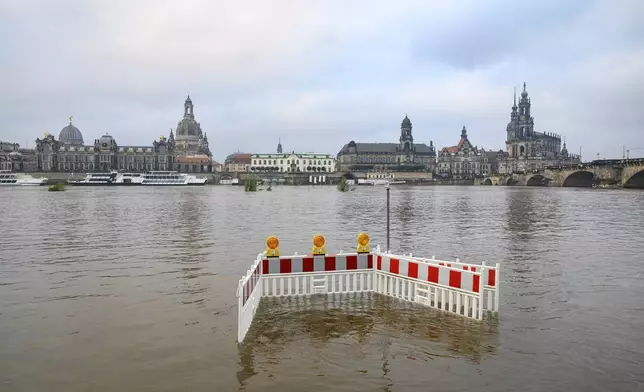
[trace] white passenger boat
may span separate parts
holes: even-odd
[[[151,171],[151,172],[143,174],[141,184],[144,185],[204,185],[208,182],[206,178],[199,178],[194,175],[187,174],[174,171]]]
[[[196,176],[183,173],[179,173],[175,171],[154,171],[147,173],[120,173],[116,171],[112,171],[107,173],[88,173],[84,179],[80,180],[68,180],[69,184],[80,186],[95,186],[102,185],[119,186],[154,185],[206,185],[207,179],[203,178],[197,178]]]
[[[90,186],[111,185],[115,185],[117,177],[120,174],[116,171],[112,171],[105,173],[87,173],[85,178],[81,180],[77,180],[69,179],[66,183],[77,186]]]
[[[35,178],[29,175],[22,173],[15,173],[9,170],[0,170],[0,186],[32,186],[45,185],[47,181],[47,178]]]
[[[140,173],[118,173],[115,180],[115,185],[141,185],[142,183],[144,174]]]

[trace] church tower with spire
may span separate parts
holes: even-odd
[[[278,154],[282,154],[283,152],[283,150],[281,142],[281,138],[278,139],[277,152]]]
[[[506,150],[507,157],[506,172],[532,170],[559,165],[563,160],[570,162],[568,152],[565,146],[561,149],[561,135],[550,132],[536,132],[534,128],[534,119],[532,115],[531,100],[527,91],[527,85],[525,82],[517,105],[517,94],[515,89],[510,121],[506,128]]]

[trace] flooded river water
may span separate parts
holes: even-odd
[[[356,233],[368,230],[374,244],[385,242],[385,187],[362,187],[344,194],[331,187],[279,187],[270,192],[244,193],[242,187],[208,187],[192,188],[71,188],[61,193],[49,193],[43,188],[0,188],[0,391],[430,391],[644,391],[644,191],[551,188],[473,187],[391,188],[391,249],[426,256],[502,263],[500,321],[479,323],[380,296],[350,296],[329,301],[319,299],[266,301],[243,345],[236,344],[236,284],[272,233],[280,236],[282,254],[309,252],[313,234],[325,234],[328,252],[354,249]]]

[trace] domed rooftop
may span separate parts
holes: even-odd
[[[401,124],[402,127],[407,127],[411,126],[411,122],[407,115],[406,115]]]
[[[109,145],[114,142],[113,136],[106,134],[100,137],[99,142],[102,145]]]
[[[189,119],[184,119],[179,122],[176,131],[177,138],[181,138],[187,136],[197,137],[202,134],[200,126],[195,120]]]
[[[70,118],[70,123],[60,131],[59,138],[59,142],[65,144],[78,145],[82,146],[84,143],[82,134],[79,129],[74,126],[71,121],[71,116]]]

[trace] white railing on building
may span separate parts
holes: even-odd
[[[378,247],[370,253],[339,253],[335,255],[320,254],[267,257],[266,252],[260,254],[240,282],[237,290],[238,304],[238,342],[242,342],[251,325],[262,297],[306,296],[318,294],[328,294],[373,292],[426,306],[477,320],[482,320],[498,312],[500,267],[499,262],[493,265],[464,263],[459,260],[447,261],[415,257],[411,255],[397,255],[382,251]],[[323,249],[323,243],[318,249]]]

